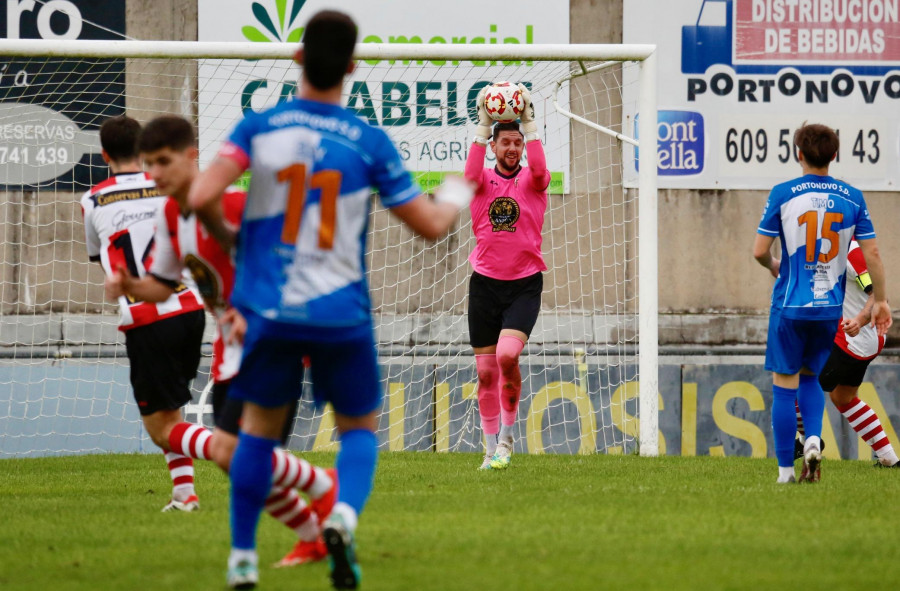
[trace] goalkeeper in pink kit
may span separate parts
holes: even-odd
[[[534,109],[528,89],[520,83],[518,88],[525,102],[521,117],[521,128],[515,121],[494,123],[486,111],[484,103],[487,87],[477,97],[478,124],[465,166],[465,177],[476,186],[476,194],[470,205],[473,231],[476,238],[476,246],[469,258],[473,271],[469,284],[468,317],[470,340],[476,359],[479,411],[486,442],[485,457],[479,469],[504,469],[509,466],[514,442],[513,433],[517,417],[522,381],[519,366],[519,357],[536,322],[540,309],[545,265],[541,252],[542,232],[550,175],[534,117]],[[496,167],[485,169],[484,164],[488,143],[496,158]],[[527,153],[528,166],[521,165],[522,153]]]

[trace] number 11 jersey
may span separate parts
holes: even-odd
[[[219,153],[252,172],[238,244],[236,260],[237,274],[231,302],[240,310],[249,310],[266,319],[296,326],[295,338],[316,337],[339,338],[341,328],[351,329],[371,324],[371,308],[365,274],[365,249],[372,188],[377,189],[381,203],[388,209],[409,202],[422,192],[404,167],[396,148],[383,130],[370,125],[353,112],[338,105],[295,98],[261,113],[249,113],[237,126]]]
[[[780,270],[773,290],[772,307],[780,309],[784,318],[834,320],[841,318],[845,289],[845,278],[849,245],[854,234],[858,240],[875,239],[875,232],[862,193],[857,189],[832,177],[809,174],[773,187],[770,194],[757,233],[780,238],[782,250]]]

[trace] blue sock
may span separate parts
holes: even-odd
[[[255,539],[258,521],[271,488],[272,472],[272,452],[280,441],[258,437],[240,432],[237,446],[233,456],[230,468],[231,494],[231,527],[233,548],[252,550],[256,547]]]
[[[824,393],[819,383],[818,376],[805,375],[801,374],[800,379],[798,395],[798,403],[804,425],[806,437],[815,436],[821,437],[823,422],[823,416],[825,409],[825,398]]]
[[[343,433],[340,437],[341,447],[336,460],[336,466],[338,477],[338,502],[343,502],[351,506],[360,515],[372,489],[377,461],[377,438],[373,432],[361,429],[356,429]]]
[[[776,456],[779,466],[786,467],[792,467],[794,463],[794,442],[797,425],[795,407],[795,402],[799,390],[773,386],[772,423]],[[804,425],[806,419],[804,414]]]

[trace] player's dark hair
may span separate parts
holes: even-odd
[[[123,115],[106,119],[101,125],[99,131],[101,147],[114,162],[123,162],[135,159],[138,155],[137,141],[141,131],[141,126],[136,120]]]
[[[195,144],[195,134],[192,124],[182,117],[171,115],[166,115],[155,118],[145,125],[139,137],[138,148],[141,153],[148,153],[167,148],[177,151],[181,151]]]
[[[502,122],[499,122],[494,125],[492,135],[492,141],[496,142],[499,138],[499,134],[503,131],[514,131],[519,133],[524,139],[524,135],[521,130],[519,124],[514,121],[506,121]]]
[[[839,138],[833,129],[821,124],[808,124],[800,127],[794,134],[794,144],[803,154],[805,161],[814,168],[823,168],[828,166],[839,149]]]
[[[341,83],[351,61],[357,38],[357,26],[350,16],[342,12],[331,10],[324,10],[315,14],[307,24],[303,36],[303,69],[305,79],[317,90],[327,90]]]

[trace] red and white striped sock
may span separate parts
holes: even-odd
[[[284,488],[273,487],[265,503],[265,510],[274,518],[295,532],[302,541],[314,541],[319,534],[319,526],[317,518],[300,496],[296,489],[291,487]]]
[[[850,425],[865,442],[872,448],[879,459],[887,460],[888,465],[896,463],[897,457],[877,415],[865,402],[856,397],[846,405],[836,407],[846,417]]]
[[[297,457],[281,449],[276,449],[273,453],[272,459],[273,463],[273,487],[288,488],[296,488],[308,494],[311,499],[317,499],[330,490],[333,483],[331,478],[324,469],[312,465],[305,460]]]
[[[799,403],[795,399],[795,408],[797,424],[797,433],[799,434],[801,443],[805,443],[805,433],[803,420],[801,414],[799,407]]]
[[[209,449],[212,432],[208,429],[202,426],[186,422],[182,422],[175,425],[170,432],[169,439],[170,450],[175,453],[197,459],[206,460],[210,459]]]
[[[192,459],[178,453],[166,452],[165,457],[173,484],[173,491],[172,496],[174,500],[183,501],[195,493],[194,488],[194,472]]]

